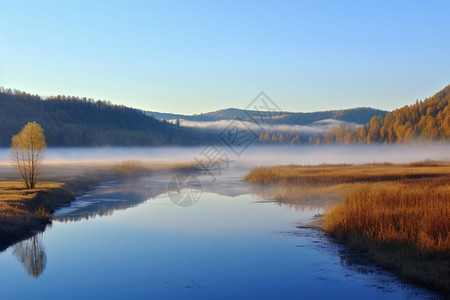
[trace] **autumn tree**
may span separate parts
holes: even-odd
[[[20,174],[24,180],[27,188],[32,189],[35,187],[39,173],[39,169],[42,161],[42,156],[46,146],[45,137],[43,133],[43,130],[39,124],[35,122],[29,122],[24,126],[20,132],[12,137],[11,146],[11,157],[13,160],[15,165],[18,169]]]
[[[359,134],[358,138],[359,138],[358,140],[362,143],[366,143],[367,141],[367,132],[365,126],[362,126],[360,130],[359,129]]]
[[[342,126],[330,128],[324,135],[324,143],[405,143],[418,140],[425,141],[450,141],[450,85],[433,96],[422,101],[416,101],[414,104],[405,106],[386,114],[384,118],[380,115],[372,117],[369,123],[367,123],[360,127],[348,127]],[[309,141],[314,142],[314,138]]]
[[[297,135],[296,134],[292,140],[291,139],[291,144],[299,144],[300,142],[300,138],[298,134]]]
[[[264,140],[264,135],[262,132],[259,137],[259,142],[263,142]]]

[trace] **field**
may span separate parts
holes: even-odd
[[[0,234],[8,232],[12,229],[18,230],[27,228],[29,224],[35,224],[41,220],[48,220],[50,215],[43,197],[37,197],[47,192],[47,194],[53,190],[60,189],[63,183],[49,182],[39,182],[35,189],[30,190],[26,189],[25,184],[21,181],[0,181]]]
[[[321,226],[330,235],[344,241],[353,248],[367,252],[375,262],[393,270],[403,278],[441,291],[445,294],[450,294],[450,163],[423,162],[414,164],[402,165],[389,164],[318,166],[310,167],[288,166],[256,169],[246,177],[246,181],[267,185],[273,185],[277,187],[273,197],[277,201],[303,202],[330,196],[332,200],[325,212]]]

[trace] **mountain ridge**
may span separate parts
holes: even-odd
[[[384,117],[389,111],[382,110],[369,107],[359,107],[347,109],[310,112],[291,112],[287,111],[273,112],[271,116],[264,116],[264,122],[268,124],[279,125],[283,124],[288,125],[307,125],[325,119],[331,119],[353,123],[360,124],[362,125],[370,121],[371,118],[376,115],[381,115]],[[154,117],[161,120],[170,120],[181,119],[190,121],[205,122],[211,122],[225,120],[231,120],[237,118],[244,120],[249,120],[254,115],[259,114],[257,113],[267,114],[267,112],[234,108],[228,108],[200,114],[187,115],[181,114],[163,113],[152,111],[145,111],[146,115]]]

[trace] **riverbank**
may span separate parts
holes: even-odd
[[[27,189],[22,181],[0,181],[0,237],[25,231],[48,222],[52,213],[51,209],[59,202],[71,202],[72,194],[63,187],[64,183],[52,182],[39,182],[35,189]]]
[[[111,163],[103,161],[92,161],[94,162],[76,163],[64,162],[45,165],[42,178],[46,181],[39,181],[35,189],[27,190],[23,181],[19,180],[13,169],[4,163],[0,173],[0,251],[4,249],[16,241],[28,236],[33,232],[39,231],[51,222],[52,214],[58,207],[69,205],[75,198],[78,192],[86,190],[91,186],[107,181],[146,176],[158,173],[173,173],[193,171],[197,168],[191,163],[170,164],[166,163],[154,163],[137,161],[117,162]]]
[[[279,202],[303,203],[330,197],[322,221],[321,228],[329,234],[353,249],[366,253],[376,263],[393,271],[406,281],[416,283],[441,292],[445,295],[450,294],[450,214],[450,163],[423,162],[414,164],[401,165],[389,164],[357,165],[336,165],[303,167],[297,166],[289,166],[255,169],[245,178],[249,182],[273,187],[272,198]]]

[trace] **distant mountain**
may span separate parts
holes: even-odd
[[[199,114],[190,115],[176,114],[166,113],[162,113],[150,111],[145,111],[146,115],[154,117],[161,120],[170,120],[181,119],[190,121],[203,122],[210,122],[224,120],[229,120],[234,119],[238,117],[242,119],[248,118],[247,111],[241,109],[231,108],[220,110],[217,111]]]
[[[280,125],[309,125],[322,120],[335,120],[358,124],[362,125],[370,121],[371,118],[376,115],[380,115],[384,117],[388,112],[387,111],[364,107],[358,108],[339,110],[323,111],[306,113],[296,112],[272,112],[270,116],[267,116],[267,111],[263,117],[265,124]],[[231,108],[211,112],[192,115],[186,115],[154,112],[150,111],[145,112],[148,116],[152,116],[161,120],[172,120],[179,119],[197,122],[213,122],[238,118],[249,121],[251,115],[252,116],[260,115],[262,112],[251,110],[247,110]]]
[[[91,99],[62,96],[50,97],[45,100],[38,96],[23,92],[0,88],[0,147],[9,146],[13,135],[19,132],[27,122],[36,121],[43,127],[48,146],[142,146],[165,145],[193,145],[204,144],[211,139],[211,134],[203,130],[192,128],[183,128],[148,116],[139,110],[123,106],[112,105],[104,101],[95,101]]]

